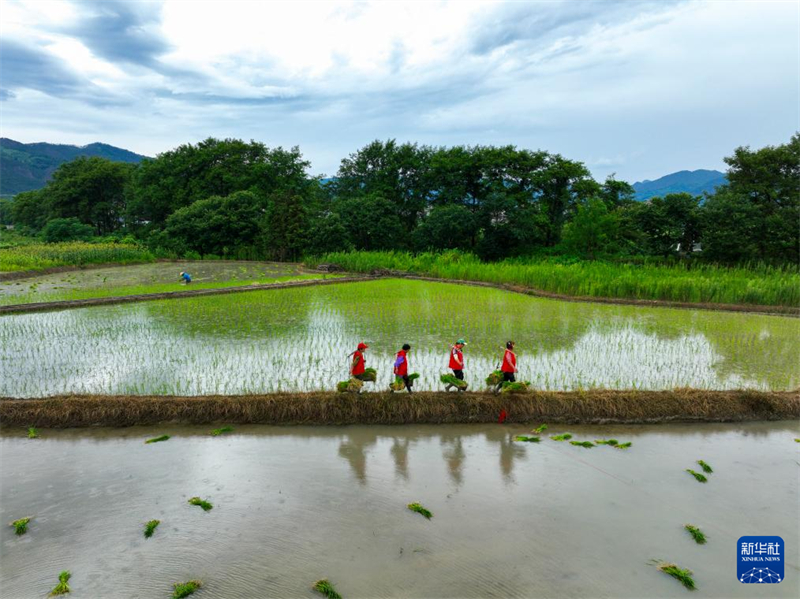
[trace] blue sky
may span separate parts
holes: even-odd
[[[725,168],[721,159],[739,145],[761,146],[786,142],[800,127],[800,2],[720,1],[377,2],[342,2],[82,1],[0,1],[0,135],[24,142],[44,141],[80,145],[100,141],[149,155],[212,136],[254,139],[272,146],[299,146],[317,174],[334,174],[341,158],[376,138],[436,145],[508,144],[556,152],[584,162],[599,179],[610,173],[628,181],[652,179],[680,169]]]

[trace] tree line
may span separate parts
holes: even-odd
[[[50,241],[98,236],[130,237],[153,247],[184,255],[297,260],[304,255],[346,250],[464,250],[489,260],[535,255],[564,255],[589,259],[622,258],[638,256],[679,257],[697,256],[720,263],[754,261],[797,264],[800,259],[800,133],[785,144],[753,150],[740,146],[727,159],[727,184],[704,196],[676,193],[637,202],[631,185],[612,176],[598,183],[583,164],[549,152],[490,146],[436,147],[376,140],[343,159],[334,178],[313,177],[299,149],[269,148],[260,142],[211,138],[197,144],[186,144],[137,165],[83,157],[61,165],[43,189],[17,194],[13,201],[0,203],[0,221]]]

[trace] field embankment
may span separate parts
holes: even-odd
[[[774,267],[759,265],[750,268],[692,264],[635,264],[582,261],[567,263],[549,260],[518,259],[486,264],[469,254],[448,253],[440,254],[426,253],[413,255],[401,252],[352,252],[348,253],[332,253],[306,262],[312,266],[324,263],[336,264],[348,272],[369,272],[382,269],[451,280],[460,280],[519,286],[561,296],[575,296],[583,298],[615,298],[633,300],[650,300],[701,305],[732,304],[752,307],[773,306],[787,307],[796,310],[800,305],[800,274],[796,267]]]
[[[570,392],[535,392],[517,395],[474,393],[419,392],[412,395],[384,393],[346,394],[331,392],[226,396],[124,396],[72,395],[33,399],[0,398],[0,423],[4,427],[29,427],[58,428],[100,426],[126,426],[171,422],[193,424],[220,422],[244,424],[253,423],[281,425],[298,424],[408,424],[481,423],[496,422],[504,409],[509,422],[612,423],[652,423],[676,421],[723,422],[800,419],[800,392],[726,391],[679,389],[669,391],[595,390]]]

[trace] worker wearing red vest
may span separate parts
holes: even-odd
[[[454,346],[451,347],[449,364],[449,368],[453,370],[454,376],[460,380],[464,380],[464,363],[463,348],[466,344],[465,339],[459,339]]]
[[[369,346],[363,342],[358,344],[357,349],[352,355],[353,357],[351,365],[351,375],[355,378],[362,379],[365,372],[365,357],[364,352]]]
[[[514,346],[514,342],[509,340],[506,344],[506,348],[501,368],[503,375],[503,381],[499,384],[497,389],[500,390],[505,382],[515,382],[515,374],[517,371],[517,364],[516,355],[513,350]]]
[[[404,344],[401,350],[397,352],[394,367],[394,373],[397,378],[402,378],[409,393],[413,393],[411,388],[412,384],[408,376],[408,360],[407,353],[412,347],[408,344]]]

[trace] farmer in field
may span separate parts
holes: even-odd
[[[515,382],[515,374],[517,371],[517,362],[516,355],[513,350],[514,348],[514,342],[509,340],[506,344],[506,348],[501,368],[503,375],[503,381],[498,385],[497,390],[499,391],[505,382]]]
[[[191,275],[189,273],[185,272],[181,272],[180,275],[181,280],[182,284],[190,284],[192,281]]]
[[[369,346],[363,342],[358,344],[357,349],[352,355],[353,356],[350,370],[352,377],[356,378],[360,380],[364,380],[365,366],[365,357],[364,352]]]
[[[466,344],[465,340],[461,338],[452,346],[450,351],[449,368],[452,370],[455,377],[460,380],[464,381],[464,362],[463,349]],[[451,385],[447,384],[446,390],[450,389]]]
[[[407,354],[411,347],[409,344],[404,344],[401,350],[397,352],[394,367],[394,372],[395,376],[402,379],[408,392],[412,394],[412,383],[408,375],[408,358]]]

